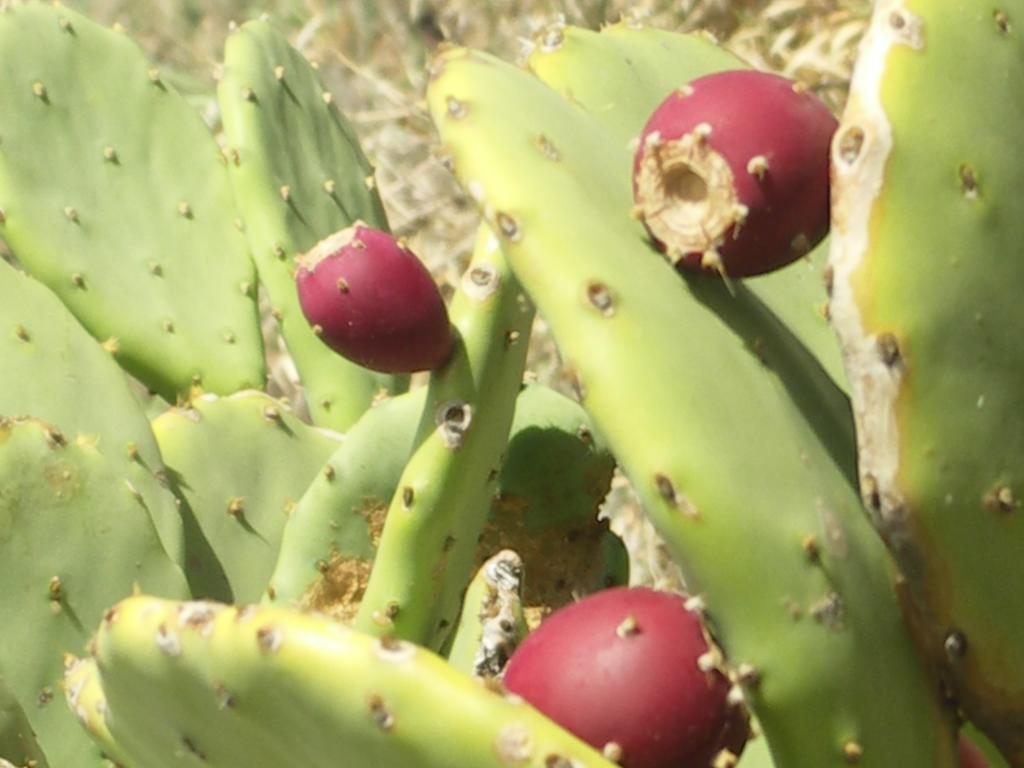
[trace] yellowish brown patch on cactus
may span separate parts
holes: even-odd
[[[615,305],[613,296],[611,290],[603,283],[596,281],[590,281],[585,288],[585,297],[588,304],[602,315],[609,318],[615,314]]]
[[[365,593],[372,567],[372,561],[335,552],[330,558],[318,564],[319,576],[301,599],[300,604],[303,609],[317,611],[345,622],[351,621],[356,614]],[[366,521],[368,534],[374,548],[378,546],[387,512],[387,502],[376,500],[366,504],[358,512]]]
[[[847,107],[832,146],[832,236],[830,258],[832,297],[830,305],[830,319],[839,336],[851,386],[856,421],[863,493],[866,499],[878,499],[873,512],[878,523],[904,502],[894,488],[899,465],[899,444],[897,402],[905,366],[895,364],[902,357],[896,335],[889,331],[877,335],[868,329],[862,314],[870,311],[872,291],[864,265],[871,241],[873,219],[892,145],[891,127],[881,102],[881,86],[886,63],[893,48],[906,46],[919,51],[924,45],[922,23],[905,8],[902,0],[881,0],[864,40]]]
[[[842,748],[842,754],[845,761],[849,764],[855,764],[859,763],[863,755],[863,749],[857,741],[853,740],[846,741]]]
[[[319,576],[301,601],[302,608],[321,612],[342,621],[350,621],[355,615],[364,595],[372,566],[371,561],[334,554],[330,561],[323,562],[319,568]]]

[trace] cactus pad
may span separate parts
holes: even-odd
[[[310,411],[316,424],[344,431],[366,410],[381,387],[395,391],[399,379],[372,373],[337,356],[316,337],[302,315],[295,288],[293,260],[325,238],[360,219],[376,229],[388,228],[370,168],[354,133],[311,65],[269,22],[260,20],[243,24],[226,42],[224,75],[217,90],[229,149],[229,171],[251,249],[289,350],[302,379]]]
[[[863,520],[853,485],[853,439],[847,401],[804,346],[740,283],[731,295],[720,282],[681,277],[645,244],[642,227],[631,218],[630,159],[601,124],[516,68],[474,51],[454,50],[444,53],[433,66],[427,101],[457,173],[499,233],[512,269],[548,321],[583,394],[582,400],[683,567],[690,587],[704,600],[728,661],[725,665],[759,719],[775,758],[783,765],[841,766],[856,758],[862,766],[953,766],[955,758],[951,729],[902,624],[882,545]],[[883,708],[877,692],[890,691]]]
[[[545,386],[535,384],[526,386],[518,395],[510,438],[490,516],[477,553],[478,562],[507,547],[522,557],[525,574],[522,590],[523,603],[530,626],[536,626],[542,616],[593,591],[628,583],[628,556],[620,539],[609,530],[607,520],[598,520],[600,506],[610,489],[615,461],[595,431],[590,418],[579,404]]]
[[[271,576],[266,600],[313,609],[343,619],[351,619],[364,593],[388,505],[413,447],[418,423],[423,410],[427,390],[422,389],[385,400],[367,411],[347,433],[343,442],[329,458],[321,471],[291,511],[283,531],[278,559]]]
[[[153,422],[153,429],[168,468],[175,474],[183,499],[188,503],[228,582],[227,600],[238,603],[258,602],[277,559],[280,540],[287,516],[338,445],[339,437],[312,428],[291,415],[283,405],[262,392],[249,391],[222,398],[206,395],[193,399],[187,406],[171,409]],[[199,595],[194,588],[193,597],[220,597],[216,592]],[[192,583],[203,581],[193,574]]]
[[[1,677],[0,679],[0,766],[11,766],[15,768],[26,765],[32,765],[36,768],[48,768],[48,764],[38,743],[22,707]]]
[[[472,259],[451,304],[450,318],[459,335],[451,361],[431,376],[415,448],[403,472],[385,518],[374,567],[353,626],[365,632],[409,640],[436,649],[442,646],[457,622],[463,592],[472,576],[476,546],[487,518],[522,379],[534,309],[521,292],[502,255],[497,238],[486,225],[480,225]]]
[[[0,61],[5,74],[0,84],[0,233],[25,267],[52,289],[96,338],[109,344],[121,365],[171,402],[198,382],[208,391],[227,392],[263,385],[264,367],[255,296],[255,274],[242,233],[238,231],[224,159],[204,123],[123,33],[106,30],[66,8],[27,3],[0,14]]]
[[[1024,283],[1024,263],[1017,256],[1024,237],[1024,221],[1019,214],[1024,187],[1024,168],[1014,160],[1024,122],[1024,107],[1016,96],[1024,86],[1024,50],[1021,43],[1024,5],[1020,0],[980,4],[887,0],[878,4],[856,68],[849,103],[832,151],[836,182],[832,263],[835,272],[832,312],[850,375],[859,435],[861,488],[872,519],[899,564],[911,614],[924,647],[969,718],[997,742],[1012,765],[1024,764],[1024,589],[1024,512],[1024,449],[1020,397],[1024,381],[1024,352],[1018,335],[1024,319],[1019,290]]]
[[[158,448],[139,403],[122,370],[112,361],[109,354],[89,336],[49,289],[0,260],[0,354],[4,375],[0,377],[0,417],[32,416],[51,424],[71,439],[81,437],[93,443],[113,469],[129,481],[145,503],[168,553],[177,562],[182,563],[192,546],[183,529],[183,519],[172,493],[165,487],[167,479]]]
[[[522,703],[503,697],[462,675],[430,652],[399,641],[383,641],[352,631],[323,616],[299,614],[276,608],[234,608],[211,603],[177,603],[138,596],[124,601],[108,612],[95,638],[96,665],[85,670],[101,683],[107,703],[106,727],[132,763],[149,768],[169,768],[186,765],[329,768],[341,759],[352,768],[486,768],[574,766],[581,768],[612,768],[612,764]]]
[[[4,623],[0,662],[7,684],[20,701],[52,768],[95,764],[98,758],[57,696],[63,671],[62,654],[82,651],[90,630],[109,605],[140,587],[168,597],[182,597],[188,594],[184,576],[162,547],[142,499],[86,438],[66,436],[53,426],[36,420],[1,420],[0,429],[0,559],[5,565],[0,581],[0,615],[13,619]]]

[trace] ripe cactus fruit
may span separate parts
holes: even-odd
[[[704,75],[670,94],[657,108],[642,131],[634,163],[634,195],[638,211],[651,235],[674,263],[688,269],[714,270],[730,277],[749,277],[772,271],[805,255],[827,234],[829,215],[829,145],[838,123],[824,104],[792,81],[769,73],[743,70]]]
[[[716,669],[698,616],[687,609],[682,596],[643,588],[619,588],[599,592],[553,614],[519,646],[506,667],[504,684],[559,724],[628,768],[705,768],[723,748],[737,755],[747,737],[746,719],[741,710],[728,705],[729,682]]]
[[[451,355],[454,339],[443,300],[429,272],[413,253],[391,235],[357,223],[323,240],[301,258],[296,278],[303,313],[314,329],[329,346],[345,358],[376,371],[394,373],[407,373],[440,368]]]

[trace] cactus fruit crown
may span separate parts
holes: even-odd
[[[634,162],[634,189],[637,214],[672,261],[683,268],[713,271],[732,277],[749,277],[777,269],[808,253],[827,234],[829,216],[829,143],[838,124],[825,105],[790,80],[764,72],[740,70],[704,75],[670,94],[653,113],[642,132]]]
[[[369,369],[389,373],[410,373],[423,370],[437,370],[446,363],[454,348],[454,338],[444,302],[428,270],[403,243],[386,233],[356,221],[353,225],[327,237],[298,259],[297,282],[300,302],[304,315],[324,342],[342,356]]]
[[[300,269],[304,269],[310,272],[314,271],[324,259],[337,254],[357,240],[358,230],[369,228],[362,220],[356,220],[352,225],[330,235],[320,241],[308,251],[296,257],[296,262]]]

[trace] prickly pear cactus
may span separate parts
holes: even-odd
[[[189,595],[184,575],[163,549],[143,500],[88,439],[65,434],[52,425],[32,419],[0,420],[0,560],[5,564],[0,579],[0,615],[6,617],[0,649],[0,669],[28,719],[51,766],[98,765],[99,757],[59,698],[63,653],[79,652],[88,640],[90,627],[100,619],[109,606],[138,588],[157,595],[180,598]]]
[[[371,634],[406,639],[438,650],[456,625],[463,591],[472,574],[477,542],[486,522],[523,375],[534,309],[522,293],[503,258],[496,236],[483,224],[478,231],[473,257],[450,307],[451,322],[458,332],[455,351],[445,367],[431,375],[415,448],[402,474],[388,510],[366,592],[352,625]]]
[[[256,278],[243,235],[238,229],[223,156],[201,119],[124,34],[102,28],[66,8],[34,3],[10,7],[0,17],[0,134],[0,234],[29,271],[48,285],[95,337],[106,343],[121,365],[171,402],[198,383],[208,391],[225,392],[263,386],[264,368],[256,304]]]
[[[117,766],[128,766],[129,762],[121,749],[114,740],[106,723],[108,708],[105,696],[99,683],[96,668],[96,661],[92,658],[81,659],[69,654],[65,659],[65,670],[63,682],[64,696],[70,710],[87,733],[102,750],[103,754]]]
[[[400,390],[402,378],[375,374],[336,355],[317,338],[302,315],[295,289],[295,258],[328,236],[360,220],[379,230],[388,226],[373,180],[373,170],[361,150],[357,138],[309,62],[267,21],[259,20],[243,24],[226,42],[224,74],[217,90],[227,139],[230,175],[252,252],[290,353],[301,377],[309,410],[316,423],[344,431],[366,410],[380,389]]]
[[[940,667],[950,692],[969,716],[998,743],[1012,765],[1024,765],[1024,589],[1024,512],[1024,432],[1021,428],[1020,397],[1024,356],[1018,335],[1024,319],[1018,288],[1024,281],[1024,262],[1017,258],[1024,235],[1024,221],[1019,214],[1024,172],[1015,159],[1024,120],[1019,94],[1024,87],[1024,56],[1019,29],[1024,22],[1024,4],[1018,0],[984,4],[946,3],[929,0],[879,1],[860,55],[843,124],[832,147],[835,173],[832,313],[850,376],[859,437],[861,490],[871,518],[899,564],[910,616],[929,659]]]
[[[582,402],[625,469],[687,575],[687,581],[705,602],[727,658],[722,664],[758,716],[774,757],[781,765],[952,766],[956,762],[951,728],[903,626],[881,544],[862,518],[853,484],[853,437],[846,398],[808,350],[744,285],[680,277],[646,244],[640,225],[631,219],[630,156],[599,123],[521,71],[478,52],[455,50],[444,53],[433,65],[428,101],[455,170],[497,232],[517,277],[545,315],[583,393]],[[899,697],[880,702],[877,692],[883,688]]]
[[[389,502],[415,443],[417,425],[425,403],[426,389],[422,389],[387,399],[368,410],[346,434],[343,442],[329,458],[290,513],[284,528],[278,557],[269,580],[265,602],[307,608],[345,620],[352,618],[364,593]]]
[[[334,473],[323,465],[338,446],[341,436],[312,428],[288,412],[287,407],[262,392],[248,391],[225,397],[203,395],[182,406],[171,409],[153,421],[153,430],[168,468],[178,480],[181,496],[193,514],[219,565],[204,574],[195,573],[202,564],[186,563],[194,596],[244,604],[260,600],[276,561],[282,532],[290,512],[319,472]]]
[[[614,768],[612,764],[521,702],[479,685],[424,649],[399,641],[378,639],[358,633],[322,616],[295,613],[278,608],[230,607],[212,603],[180,603],[135,596],[109,610],[95,635],[95,664],[77,668],[80,691],[99,683],[106,700],[105,726],[131,764],[153,768],[192,765],[268,767],[290,765],[329,768],[341,759],[352,768],[415,766],[419,768],[542,768],[569,764],[585,768]]]
[[[604,28],[600,33],[558,23],[549,26],[536,36],[533,49],[526,62],[527,68],[541,80],[585,109],[615,135],[624,149],[637,138],[646,118],[666,95],[690,80],[715,72],[747,68],[743,61],[705,36],[680,34],[621,21]]]
[[[517,397],[513,424],[487,526],[483,532],[477,554],[480,563],[505,547],[513,550],[522,558],[526,576],[522,588],[523,606],[531,626],[536,626],[544,615],[591,592],[629,582],[628,555],[621,540],[609,530],[608,520],[597,518],[602,502],[610,490],[615,462],[603,441],[595,434],[593,424],[580,404],[543,385],[526,385]]]
[[[44,286],[0,260],[0,353],[4,374],[0,379],[0,417],[32,416],[51,424],[73,440],[80,438],[90,441],[142,499],[171,558],[180,564],[196,552],[197,542],[187,534],[191,529],[167,486],[169,478],[145,415],[122,370]]]
[[[535,46],[526,63],[530,70],[565,98],[582,107],[632,154],[646,120],[667,94],[699,76],[747,67],[743,61],[701,35],[684,35],[622,22],[606,26],[600,33],[560,24],[548,28],[535,41]],[[827,241],[815,248],[804,260],[779,271],[747,281],[743,284],[771,310],[815,357],[837,385],[846,390],[845,372],[832,330],[827,323],[826,295],[823,278],[828,254]]]

